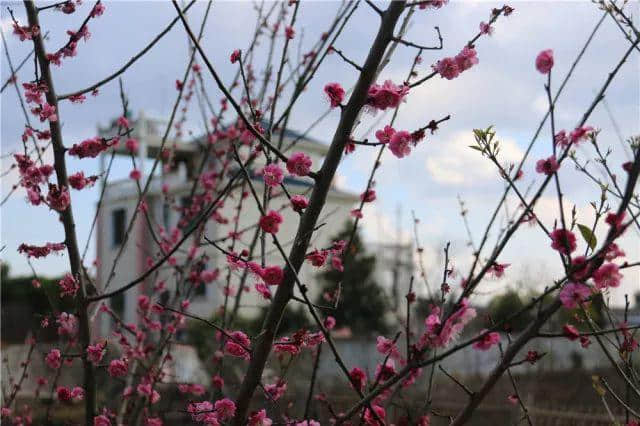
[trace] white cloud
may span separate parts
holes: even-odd
[[[450,139],[438,143],[438,148],[432,151],[426,161],[427,170],[435,181],[442,184],[472,186],[490,180],[494,180],[499,174],[496,167],[486,158],[481,158],[479,152],[471,149],[468,145],[475,145],[473,133],[460,131],[453,134]],[[521,160],[523,153],[514,140],[508,139],[500,139],[500,147],[499,159],[503,165]]]

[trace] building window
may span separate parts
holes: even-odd
[[[126,210],[122,208],[112,211],[112,246],[115,247],[120,246],[124,241],[126,230]]]

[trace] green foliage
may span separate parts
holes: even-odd
[[[488,308],[489,315],[495,323],[501,323],[506,320],[505,329],[509,329],[516,332],[524,329],[530,322],[533,318],[531,312],[527,311],[508,321],[511,316],[522,309],[526,304],[527,302],[522,299],[517,292],[511,290],[506,293],[496,296],[490,301]]]
[[[285,311],[278,330],[278,335],[290,334],[301,329],[310,329],[312,326],[311,322],[307,313],[307,308],[298,302],[290,302]],[[295,303],[297,306],[291,306]]]
[[[32,276],[23,276],[11,277],[9,265],[3,262],[1,272],[1,303],[3,308],[2,319],[2,334],[4,340],[24,340],[24,336],[28,330],[38,330],[40,321],[44,316],[48,316],[55,312],[64,311],[73,312],[73,301],[70,297],[60,298],[58,282],[62,277],[54,278],[39,277],[41,288],[34,288]]]
[[[347,266],[344,273],[329,267],[318,275],[323,285],[322,290],[318,297],[317,304],[326,306],[327,302],[322,298],[325,292],[334,293],[341,281],[340,298],[338,308],[327,313],[336,319],[337,327],[348,326],[355,335],[366,335],[376,333],[384,334],[390,331],[385,319],[388,308],[386,296],[371,276],[374,270],[376,258],[366,254],[360,235],[356,231],[351,248],[347,248],[345,255]],[[352,227],[352,223],[347,222],[343,230],[331,240],[344,240],[348,242]]]
[[[590,228],[586,226],[581,224],[577,224],[578,227],[581,234],[585,241],[588,245],[591,250],[594,250],[597,245],[597,240],[596,236],[592,233]]]

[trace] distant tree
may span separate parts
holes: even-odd
[[[529,324],[532,319],[530,312],[524,312],[512,319],[507,320],[513,315],[522,309],[526,304],[516,291],[511,290],[506,293],[494,297],[490,302],[488,308],[488,312],[494,323],[500,323],[506,320],[505,330],[516,331],[521,331]]]
[[[318,275],[323,284],[323,290],[318,297],[317,303],[324,306],[328,303],[324,296],[326,294],[334,294],[341,282],[340,296],[338,308],[330,313],[336,320],[337,326],[349,326],[355,335],[366,335],[374,333],[387,333],[389,329],[385,317],[389,307],[385,299],[385,295],[372,276],[376,261],[375,256],[366,254],[359,232],[356,232],[350,248],[345,249],[344,256],[348,265],[344,273],[330,267]],[[347,222],[343,230],[333,238],[334,241],[343,240],[348,242],[352,227],[351,223]]]
[[[10,265],[2,262],[1,274],[2,334],[4,340],[12,340],[23,341],[27,331],[39,330],[43,339],[55,339],[55,333],[53,328],[45,332],[41,330],[40,322],[45,316],[50,316],[55,312],[66,311],[72,311],[72,301],[67,297],[61,298],[59,293],[58,282],[62,277],[53,278],[39,277],[36,284],[33,276],[10,276]]]

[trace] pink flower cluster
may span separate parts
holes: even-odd
[[[464,298],[457,309],[442,325],[440,317],[441,312],[439,307],[435,307],[425,321],[426,331],[421,337],[418,343],[418,349],[429,347],[444,347],[457,338],[466,324],[476,316],[476,311],[469,306],[468,300]]]
[[[263,169],[262,173],[264,180],[265,184],[270,187],[276,187],[282,183],[284,176],[282,169],[276,164],[267,164]]]
[[[312,164],[311,158],[307,155],[301,152],[296,152],[290,156],[287,162],[286,167],[289,173],[299,176],[305,176],[309,174]]]
[[[400,85],[396,85],[390,80],[386,80],[382,85],[374,84],[368,88],[367,106],[377,110],[385,110],[388,108],[396,108],[405,98],[409,91],[409,87],[404,84]]]
[[[558,228],[551,232],[550,236],[552,240],[552,244],[551,247],[555,250],[563,254],[568,255],[574,251],[575,251],[577,247],[575,235],[571,232],[567,230]]]
[[[477,53],[473,47],[465,46],[460,53],[459,53],[454,57],[447,57],[438,61],[435,65],[432,66],[433,70],[439,74],[443,78],[450,80],[454,79],[460,75],[463,72],[469,69],[474,65],[478,64],[479,61],[477,57]]]
[[[45,257],[52,253],[64,250],[66,247],[64,243],[47,243],[43,246],[28,245],[23,243],[18,248],[18,252],[23,253],[27,255],[27,257],[40,258]]]
[[[73,314],[69,314],[65,312],[61,312],[58,316],[56,320],[58,327],[57,332],[59,336],[67,336],[71,338],[75,337],[78,331],[78,323],[77,319]]]
[[[549,176],[554,174],[558,170],[560,166],[555,156],[552,155],[546,159],[542,159],[537,161],[536,166],[536,172]]]
[[[344,99],[345,91],[339,83],[328,83],[324,88],[324,92],[328,98],[330,102],[331,108],[334,108],[340,106]]]
[[[250,348],[251,344],[249,338],[244,332],[240,331],[236,331],[229,333],[228,339],[225,344],[225,352],[235,357],[242,358],[248,361],[250,355],[247,349]]]
[[[85,177],[84,172],[81,171],[76,173],[69,176],[68,178],[69,184],[73,189],[80,190],[84,189],[84,188],[93,186],[99,177],[94,175],[93,176]]]
[[[282,216],[278,212],[274,210],[270,210],[267,214],[261,217],[259,221],[259,225],[262,230],[267,233],[275,234],[278,232],[280,224],[282,224],[283,220]]]
[[[376,131],[375,135],[380,143],[387,144],[393,155],[398,158],[402,158],[410,154],[412,145],[416,146],[419,141],[424,137],[422,133],[418,132],[410,133],[407,131],[397,131],[388,125],[381,130]]]
[[[71,274],[67,273],[58,283],[60,290],[60,297],[69,296],[74,297],[79,289],[79,285],[75,279]]]
[[[554,64],[553,50],[547,49],[540,52],[536,58],[535,63],[536,68],[540,73],[545,74],[549,74]]]
[[[98,137],[94,137],[83,141],[78,144],[74,144],[68,151],[69,155],[73,156],[77,156],[79,158],[84,158],[88,157],[93,158],[97,157],[100,153],[106,150],[110,147],[118,143],[118,139],[109,140]]]
[[[559,131],[554,137],[554,143],[565,148],[566,148],[572,145],[577,146],[580,142],[588,139],[595,131],[593,127],[589,126],[576,127],[568,136],[565,130]]]
[[[472,344],[473,349],[485,351],[489,349],[494,345],[498,344],[500,341],[500,336],[498,332],[487,332],[487,330],[484,330],[481,332],[484,336]]]

